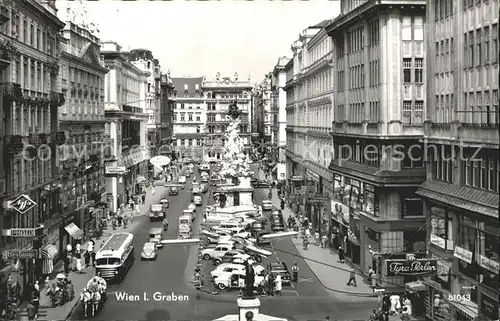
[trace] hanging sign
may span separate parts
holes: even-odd
[[[437,260],[422,259],[408,261],[404,260],[387,260],[387,276],[410,276],[430,274],[437,272]]]
[[[26,213],[38,204],[34,201],[28,196],[24,194],[22,194],[13,201],[12,200],[9,204],[8,202],[8,207],[15,210],[16,211],[21,214],[25,214]]]

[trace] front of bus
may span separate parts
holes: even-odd
[[[119,276],[119,269],[122,263],[122,258],[118,256],[117,251],[113,251],[99,251],[96,255],[96,260],[95,264],[96,268],[96,273],[106,280],[108,281],[117,279]]]

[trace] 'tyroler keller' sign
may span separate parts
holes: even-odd
[[[387,260],[387,276],[399,276],[420,275],[431,274],[437,272],[437,261],[428,259],[420,259],[411,261],[401,260]]]

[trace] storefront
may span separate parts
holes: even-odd
[[[112,212],[116,212],[120,205],[125,203],[125,199],[124,195],[125,187],[124,189],[125,181],[124,176],[128,172],[125,166],[119,166],[111,164],[106,164],[105,171],[106,200],[108,209]]]

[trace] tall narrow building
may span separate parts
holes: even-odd
[[[101,51],[104,57],[105,65],[109,71],[105,77],[105,98],[104,102],[106,121],[106,148],[111,155],[105,164],[106,186],[108,205],[111,211],[116,212],[118,208],[125,204],[128,204],[132,197],[141,191],[141,185],[146,179],[150,154],[147,145],[147,122],[149,118],[146,105],[147,100],[149,72],[143,71],[129,61],[128,53],[122,51],[120,46],[114,42],[102,42]]]
[[[333,40],[334,91],[335,97],[332,129],[334,158],[329,167],[333,174],[332,226],[334,244],[345,248],[346,256],[363,271],[367,272],[371,266],[376,272],[383,286],[387,288],[402,286],[411,278],[402,276],[389,268],[394,261],[405,260],[407,253],[418,258],[425,255],[425,220],[422,199],[415,193],[425,178],[425,171],[421,143],[423,132],[424,110],[426,105],[425,80],[426,53],[424,44],[425,0],[394,2],[341,0],[341,14],[326,27],[326,31]]]
[[[67,25],[61,30],[62,40],[61,66],[59,73],[62,91],[66,98],[64,104],[58,109],[59,131],[64,132],[67,139],[66,143],[59,148],[58,166],[61,170],[62,189],[61,202],[64,218],[60,227],[58,249],[63,252],[67,244],[72,244],[74,240],[83,236],[83,240],[93,236],[104,210],[95,205],[106,201],[103,154],[101,153],[104,142],[105,128],[104,99],[104,77],[107,72],[100,54],[100,41],[95,32],[85,24],[76,25],[74,16],[61,17]],[[74,4],[70,5],[75,13],[77,9],[82,21],[89,20],[84,15],[83,9]]]
[[[175,90],[173,82],[170,76],[170,72],[161,75],[161,94],[160,119],[159,135],[160,137],[160,150],[158,151],[159,155],[163,155],[171,157],[174,157],[173,149],[171,148],[173,136],[173,115],[175,107],[176,98],[174,94]]]
[[[434,0],[427,7],[426,41],[427,55],[427,104],[424,134],[427,156],[427,179],[417,192],[425,201],[424,212],[428,222],[426,226],[430,258],[437,260],[439,273],[424,282],[430,287],[426,300],[426,314],[429,320],[474,320],[477,316],[481,320],[498,320],[499,302],[499,216],[499,111],[498,107],[499,43],[498,35],[499,1],[454,1]],[[457,302],[455,294],[462,294],[462,299]]]

